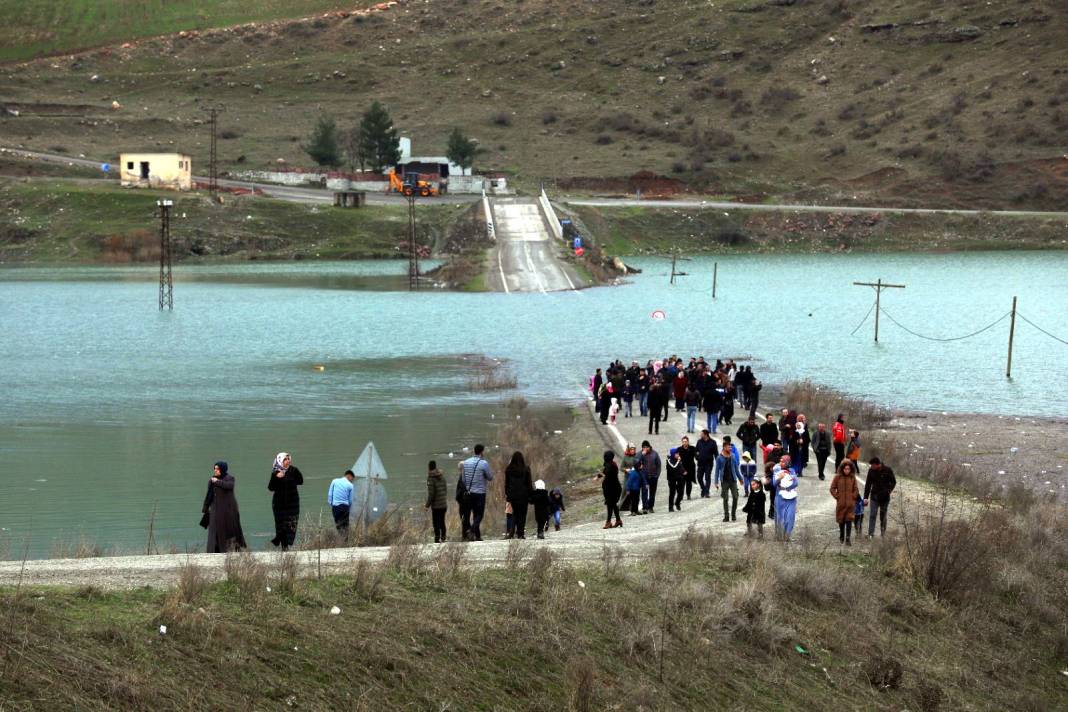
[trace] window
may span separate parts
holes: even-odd
[[[133,170],[134,166],[134,162],[130,161],[128,161],[127,164],[127,169],[129,170]]]

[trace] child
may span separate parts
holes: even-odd
[[[627,471],[625,487],[625,497],[621,505],[621,509],[630,509],[630,516],[637,516],[641,514],[638,509],[640,500],[641,482],[641,475],[636,468],[632,468]]]
[[[560,488],[555,488],[549,493],[550,509],[554,523],[554,530],[559,532],[561,523],[561,513],[566,510],[564,503],[564,498]]]
[[[755,524],[758,539],[763,539],[763,528],[765,520],[764,508],[765,496],[761,483],[759,479],[752,479],[747,494],[747,500],[742,510],[747,516],[746,522],[747,526],[746,537],[752,537],[752,531]]]
[[[860,532],[863,522],[865,509],[864,500],[861,494],[858,492],[856,499],[854,511],[854,521],[853,526],[856,531]],[[858,532],[857,537],[859,540],[860,536]]]
[[[515,530],[513,510],[511,502],[506,502],[505,512],[506,516],[506,532],[504,538],[507,539],[512,539],[514,536]]]
[[[535,517],[537,525],[537,539],[544,539],[544,532],[546,532],[549,515],[550,501],[544,480],[539,479],[534,482],[534,492],[531,498],[531,504],[533,504]]]
[[[746,451],[741,454],[741,463],[739,467],[740,473],[743,479],[744,491],[744,495],[747,499],[750,494],[750,485],[756,479],[757,473],[757,466],[749,452]]]
[[[669,490],[668,499],[670,513],[676,510],[681,510],[681,501],[684,490],[685,472],[677,448],[672,448],[669,452],[669,456],[666,465],[666,473]]]
[[[619,409],[619,400],[614,398],[613,398],[609,407],[608,414],[608,420],[609,424],[615,425],[617,422],[617,417]]]
[[[635,394],[635,390],[630,380],[626,380],[623,391],[624,410],[626,418],[632,417],[632,407]]]

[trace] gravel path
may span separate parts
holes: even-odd
[[[729,536],[740,537],[745,533],[744,514],[734,523],[722,523],[722,501],[714,492],[712,499],[684,501],[681,512],[669,513],[665,504],[658,507],[655,514],[636,517],[624,516],[624,527],[604,530],[600,521],[567,525],[559,532],[551,533],[545,541],[529,539],[525,542],[526,554],[532,553],[535,547],[547,546],[564,561],[598,561],[607,549],[620,551],[624,559],[645,559],[660,546],[674,542],[692,525],[699,531],[713,531]],[[131,589],[145,586],[163,588],[173,585],[183,565],[192,564],[201,567],[211,579],[225,578],[225,554],[172,554],[151,556],[133,556],[0,562],[0,586],[27,585],[93,586],[103,589]],[[378,563],[387,559],[390,547],[364,547],[295,552],[302,576],[314,576],[320,570],[325,574],[349,571],[359,558]],[[619,445],[616,452],[621,453],[623,444],[648,439],[666,461],[666,452],[678,443],[685,430],[685,416],[672,411],[668,423],[661,423],[661,435],[647,436],[645,429],[646,421],[640,418],[620,419],[618,426],[608,426],[607,430]],[[813,475],[802,477],[799,487],[798,523],[834,529],[834,501],[828,494],[829,481],[820,481]],[[467,562],[475,566],[490,567],[507,565],[510,541],[488,540],[467,546]],[[257,552],[252,555],[269,566],[276,567],[281,558],[277,552]],[[424,552],[432,554],[441,548],[427,544]],[[657,493],[666,500],[667,488],[665,482]],[[720,432],[733,434],[739,422],[736,417],[734,427]],[[767,525],[765,535],[771,536],[774,527]],[[533,525],[532,515],[527,522]]]

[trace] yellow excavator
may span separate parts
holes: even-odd
[[[415,194],[424,197],[437,196],[444,192],[443,186],[439,183],[428,179],[430,177],[416,173],[405,173],[403,179],[396,174],[395,170],[391,170],[389,174],[389,192],[396,192],[408,196]]]

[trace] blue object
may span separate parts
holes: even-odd
[[[108,163],[102,163],[100,167],[102,171],[102,172],[107,173],[110,171],[110,164]]]
[[[582,241],[581,236],[576,236],[573,240],[573,247],[574,249],[578,249],[582,247]]]

